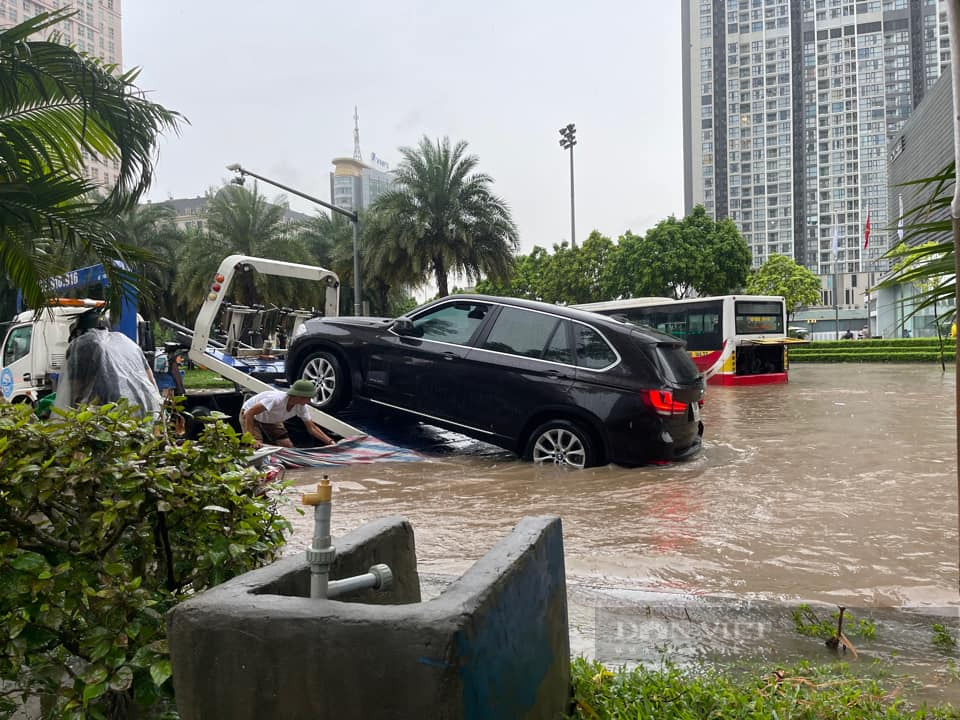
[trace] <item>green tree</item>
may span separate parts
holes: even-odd
[[[518,256],[515,260],[513,272],[507,280],[499,281],[486,278],[476,283],[476,290],[480,293],[502,296],[515,297],[544,301],[544,282],[552,273],[552,257],[545,248],[536,245],[529,255]]]
[[[352,314],[354,278],[353,263],[353,223],[342,216],[319,213],[300,224],[297,231],[299,239],[315,263],[337,273],[341,283],[339,309],[341,314]],[[361,268],[362,280],[366,277]],[[370,287],[369,280],[365,286]]]
[[[65,719],[148,717],[157,715],[131,714],[133,703],[152,709],[172,693],[171,670],[164,619],[166,612],[183,599],[274,559],[290,526],[276,511],[275,502],[258,491],[262,473],[247,464],[251,445],[224,423],[208,423],[199,443],[172,444],[151,420],[138,419],[125,404],[84,407],[54,414],[49,421],[37,422],[29,405],[0,404],[0,601],[0,682],[0,716],[10,717],[19,696],[46,694],[56,706],[44,717]]]
[[[933,306],[947,308],[944,317],[948,322],[956,316],[956,254],[950,210],[956,179],[956,166],[953,161],[936,175],[906,183],[906,187],[912,187],[920,197],[919,204],[904,214],[904,240],[889,250],[884,257],[893,261],[895,269],[877,287],[890,287],[904,283],[912,283],[918,292],[911,298],[914,306],[904,319],[926,308]]]
[[[107,223],[115,237],[125,245],[139,248],[146,254],[133,268],[141,280],[138,289],[141,300],[139,304],[141,314],[148,320],[155,321],[162,317],[168,317],[182,323],[186,321],[189,311],[196,311],[195,307],[187,308],[173,289],[177,273],[177,255],[185,244],[187,234],[178,228],[173,221],[177,211],[170,205],[161,203],[134,206],[120,213]]]
[[[43,280],[63,269],[55,260],[80,250],[95,257],[106,266],[111,282],[111,308],[118,312],[125,283],[133,274],[112,263],[116,260],[134,262],[143,255],[116,238],[104,224],[104,219],[135,204],[150,184],[159,134],[166,130],[178,130],[182,117],[147,99],[135,85],[139,70],[118,73],[115,66],[104,65],[58,42],[28,39],[73,15],[68,11],[42,14],[0,32],[0,171],[0,273],[7,275],[12,285],[22,290],[27,305],[41,307],[47,299]],[[82,178],[83,153],[118,162],[117,182],[104,199],[93,199],[94,186]]]
[[[616,256],[616,248],[611,239],[594,230],[579,247],[571,247],[566,242],[554,246],[554,252],[551,257],[549,271],[540,278],[541,295],[546,301],[565,304],[574,304],[592,302],[610,299],[615,286],[607,269],[613,263]]]
[[[181,271],[174,285],[175,290],[191,308],[199,307],[207,295],[210,280],[225,257],[238,254],[294,262],[313,261],[297,228],[284,222],[286,204],[281,198],[269,203],[254,184],[253,189],[230,184],[208,192],[207,227],[184,246],[178,260]],[[261,275],[257,273],[237,273],[231,289],[234,301],[247,305],[262,304],[266,297],[276,304],[303,306],[311,304],[322,306],[321,290],[308,298],[302,297],[303,285],[289,279]]]
[[[395,173],[395,188],[377,199],[370,210],[377,215],[367,241],[366,250],[375,258],[397,258],[409,285],[418,285],[432,276],[441,297],[448,294],[448,273],[459,273],[476,282],[483,275],[493,280],[504,281],[509,277],[518,243],[518,233],[506,203],[491,191],[492,177],[475,171],[479,160],[475,155],[466,155],[467,143],[461,141],[452,146],[448,137],[434,143],[424,136],[416,148],[404,147],[400,151],[403,158]],[[376,274],[390,270],[380,262],[370,270]],[[375,247],[390,244],[394,249]]]
[[[797,307],[817,304],[821,298],[821,281],[816,275],[787,256],[774,254],[758,269],[749,276],[746,287],[748,293],[762,295],[775,295],[784,296],[788,318],[792,318]]]
[[[621,237],[605,287],[611,291],[610,297],[664,296],[679,299],[695,293],[702,295],[730,294],[744,285],[751,260],[750,251],[733,222],[727,219],[716,223],[699,204],[690,214],[681,220],[671,216],[657,224],[641,238],[628,231]]]

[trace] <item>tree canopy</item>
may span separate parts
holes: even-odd
[[[0,172],[0,272],[8,277],[11,285],[22,290],[25,303],[38,308],[46,301],[44,279],[63,270],[57,258],[81,252],[94,256],[105,265],[111,281],[111,307],[118,312],[124,283],[133,273],[113,261],[134,263],[144,255],[116,237],[103,220],[135,205],[151,182],[154,157],[161,132],[168,130],[178,131],[182,116],[148,100],[135,84],[139,71],[135,69],[122,73],[54,40],[30,40],[73,14],[63,10],[42,14],[0,31]],[[96,199],[92,192],[96,187],[82,177],[84,154],[118,162],[116,183],[104,198]]]
[[[512,269],[514,253],[519,245],[518,232],[506,202],[491,192],[492,177],[476,171],[478,157],[467,154],[467,143],[462,141],[452,144],[448,138],[435,142],[424,136],[417,146],[401,148],[402,161],[394,173],[394,188],[378,198],[371,207],[369,232],[365,232],[366,250],[372,260],[370,271],[376,276],[400,271],[417,284],[431,277],[435,281],[440,297],[448,294],[448,273],[462,274],[469,280],[477,280],[483,275],[494,280],[507,280]]]
[[[652,228],[642,237],[627,232],[620,240],[617,262],[614,297],[664,296],[678,299],[693,295],[716,295],[727,294],[743,287],[751,261],[750,251],[733,222],[727,218],[718,222],[710,217],[699,204],[689,215],[679,220],[672,215]]]
[[[821,281],[816,275],[787,256],[774,254],[747,279],[747,291],[752,294],[765,295],[778,295],[784,297],[788,316],[792,316],[797,307],[817,304],[821,298]]]
[[[537,245],[529,255],[517,257],[512,276],[505,281],[485,280],[477,284],[477,291],[523,297],[556,303],[575,304],[625,298],[651,296],[680,298],[690,294],[713,295],[729,294],[743,287],[751,259],[749,248],[731,220],[715,221],[698,205],[690,215],[680,220],[671,216],[640,236],[627,231],[615,242],[595,230],[580,247],[574,248],[565,243],[554,245],[552,254]]]

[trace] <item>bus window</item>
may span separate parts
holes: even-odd
[[[735,306],[735,319],[736,331],[737,335],[748,334],[784,334],[782,304],[774,302],[762,302],[736,301]]]

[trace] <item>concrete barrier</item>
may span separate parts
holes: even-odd
[[[309,571],[302,556],[289,558],[236,578],[177,606],[167,617],[178,710],[183,720],[283,720],[335,718],[442,718],[470,720],[485,718],[556,718],[566,712],[569,695],[569,639],[561,522],[557,517],[524,518],[511,533],[435,599],[421,603],[412,527],[399,517],[378,521],[337,540],[338,557],[331,579],[364,573],[372,563],[389,563],[397,581],[392,591],[365,591],[340,600],[308,599]]]

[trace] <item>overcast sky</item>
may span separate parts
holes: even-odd
[[[615,238],[628,229],[640,233],[671,213],[681,215],[683,201],[680,9],[675,0],[635,0],[580,2],[529,0],[406,0],[401,2],[298,0],[125,0],[122,7],[124,68],[141,67],[138,83],[156,101],[185,115],[191,124],[162,140],[151,200],[195,196],[231,177],[225,166],[234,162],[329,202],[330,159],[353,154],[353,106],[359,108],[361,148],[366,161],[372,151],[395,166],[401,146],[415,145],[422,136],[467,141],[482,170],[494,178],[494,191],[508,202],[519,228],[523,253],[537,244],[547,248],[570,237],[569,154],[559,146],[559,127],[575,122],[576,237],[579,243],[594,229]],[[291,207],[314,215],[316,205],[289,196]],[[280,191],[264,188],[270,198]]]

